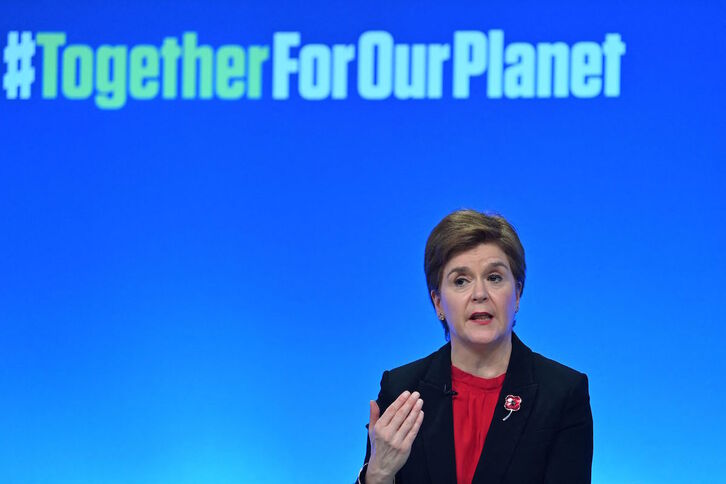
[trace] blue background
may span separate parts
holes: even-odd
[[[527,252],[528,276],[517,324],[518,335],[533,349],[588,374],[595,425],[594,482],[723,482],[724,429],[724,319],[720,310],[726,283],[724,204],[724,5],[717,2],[659,2],[651,1],[497,5],[369,2],[357,8],[344,1],[295,4],[171,2],[108,5],[10,2],[0,6],[1,45],[10,30],[65,31],[70,43],[153,44],[194,29],[203,44],[270,44],[275,31],[300,30],[303,43],[355,43],[362,31],[384,29],[400,42],[450,42],[454,30],[501,28],[507,42],[602,41],[607,32],[619,32],[625,43],[620,98],[504,100],[486,99],[483,80],[468,99],[435,101],[363,101],[353,92],[347,100],[314,102],[301,100],[293,87],[289,101],[271,100],[269,60],[263,76],[263,100],[129,101],[120,111],[100,111],[92,101],[42,100],[38,80],[29,101],[0,99],[0,483],[350,483],[363,460],[369,399],[376,397],[381,372],[432,352],[445,341],[428,298],[422,268],[425,237],[445,213],[464,207],[501,212],[517,227]]]

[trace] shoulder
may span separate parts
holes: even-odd
[[[383,397],[384,405],[391,402],[403,392],[407,390],[411,392],[418,389],[420,381],[428,374],[433,363],[443,359],[447,362],[450,362],[450,344],[447,344],[427,356],[398,367],[384,371],[381,381],[381,393],[380,397]]]
[[[447,344],[427,356],[406,364],[386,371],[384,374],[388,379],[389,383],[418,385],[419,380],[426,374],[433,362],[441,358],[445,358],[450,360],[450,355],[449,344]]]
[[[585,374],[540,354],[532,351],[532,368],[536,380],[555,383],[559,383],[565,386],[571,386],[588,378]]]
[[[533,383],[543,383],[548,385],[552,384],[558,386],[569,387],[579,382],[588,380],[585,374],[531,350],[528,346],[521,341],[517,335],[513,333],[512,338],[512,353],[508,373],[513,370],[523,378],[525,372]]]
[[[592,428],[592,416],[590,406],[588,377],[583,373],[542,355],[531,351],[520,342],[525,351],[521,353],[524,359],[530,363],[526,365],[531,371],[531,382],[537,385],[537,394],[531,418],[533,422],[537,422],[536,428],[545,427],[559,429],[573,428],[580,425],[586,430]]]
[[[589,382],[586,374],[537,353],[531,352],[531,364],[533,379],[539,386],[539,395],[538,400],[544,405],[552,410],[556,407],[567,409],[578,407],[587,408],[589,414]]]

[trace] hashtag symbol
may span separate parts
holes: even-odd
[[[30,32],[23,32],[19,40],[19,35],[17,31],[10,31],[7,36],[8,42],[3,52],[3,59],[7,67],[6,73],[3,77],[3,85],[8,99],[17,99],[19,94],[20,99],[29,99],[31,92],[31,86],[35,79],[35,70],[32,66],[31,62],[35,52],[35,43]]]

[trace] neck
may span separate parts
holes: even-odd
[[[458,368],[468,373],[484,378],[494,378],[506,372],[510,359],[512,347],[511,336],[511,331],[508,336],[500,341],[493,342],[486,345],[469,346],[451,339],[451,354],[452,364]]]

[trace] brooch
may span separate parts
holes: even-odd
[[[506,416],[501,420],[506,421],[512,414],[514,412],[519,410],[522,401],[521,397],[512,395],[507,395],[504,405],[505,409],[510,411]]]

